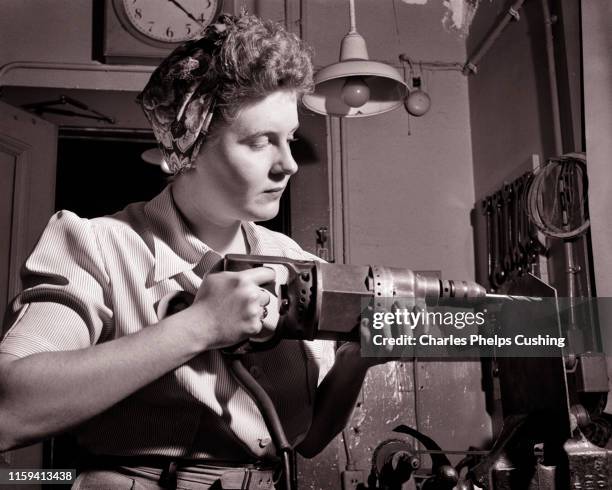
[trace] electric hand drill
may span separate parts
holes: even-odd
[[[446,280],[416,274],[411,269],[376,266],[344,265],[326,263],[315,260],[297,260],[280,257],[230,254],[225,257],[224,270],[238,271],[270,264],[277,264],[286,267],[289,272],[289,282],[280,286],[280,317],[276,336],[281,338],[307,340],[321,339],[346,341],[358,339],[361,317],[365,304],[388,304],[389,300],[408,301],[412,306],[427,307],[447,305],[464,307],[471,306],[501,295],[489,295],[482,286],[474,282]]]

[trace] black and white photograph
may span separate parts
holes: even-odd
[[[0,453],[0,490],[612,490],[612,283],[612,2],[608,0],[0,0]]]

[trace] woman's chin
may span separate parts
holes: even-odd
[[[271,203],[248,210],[247,214],[249,221],[265,221],[270,220],[276,217],[279,211],[279,207],[278,202],[274,203]]]

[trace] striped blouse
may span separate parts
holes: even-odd
[[[7,334],[0,345],[0,352],[22,357],[40,352],[79,349],[137,332],[158,322],[156,307],[161,298],[174,291],[196,292],[204,275],[215,267],[222,257],[192,235],[176,209],[169,186],[149,203],[134,203],[114,215],[88,220],[62,210],[52,217],[38,244],[24,266],[24,291],[13,301]],[[220,352],[207,350],[77,428],[75,433],[81,445],[95,454],[124,455],[153,455],[233,461],[274,456],[275,450],[260,412],[252,400],[231,375]],[[298,442],[306,433],[311,422],[316,387],[333,362],[332,342],[283,341],[274,349],[245,356],[244,363],[274,402],[290,442]],[[286,236],[248,222],[243,227],[252,254],[273,255],[302,259],[315,259]],[[282,267],[277,267],[277,281],[286,281],[288,272]]]

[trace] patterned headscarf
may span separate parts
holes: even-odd
[[[160,65],[153,73],[148,83],[137,99],[151,125],[169,169],[175,174],[192,167],[208,131],[215,107],[215,90],[219,81],[214,68],[219,50],[225,39],[229,30],[235,25],[235,17],[223,13],[218,19],[216,23],[208,26],[200,39],[190,41],[176,48]]]

